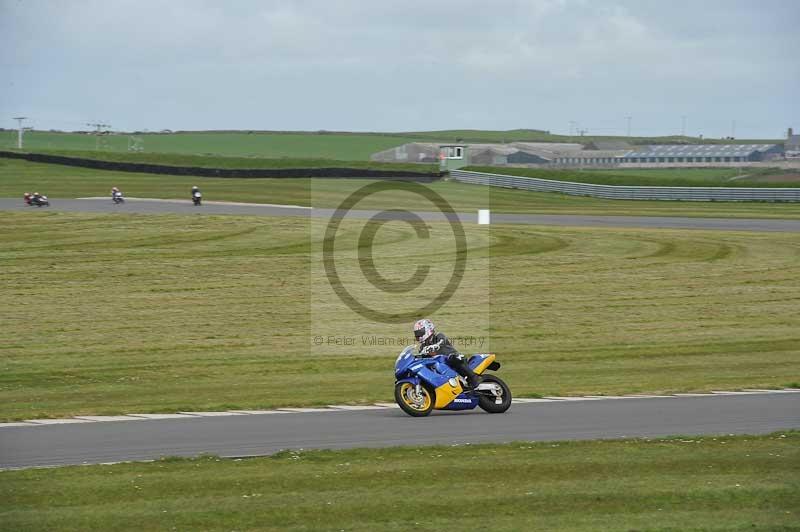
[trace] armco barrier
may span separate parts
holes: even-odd
[[[557,192],[570,195],[587,196],[608,199],[702,201],[755,201],[800,202],[800,188],[693,187],[622,186],[591,184],[495,174],[458,170],[450,170],[450,177],[460,182],[536,191]]]
[[[425,182],[431,182],[441,178],[441,174],[391,170],[382,170],[343,168],[290,168],[244,169],[195,167],[184,167],[142,163],[108,161],[43,154],[0,151],[0,157],[19,159],[37,162],[113,171],[208,177],[233,178],[292,178],[307,177],[330,178],[366,178]]]

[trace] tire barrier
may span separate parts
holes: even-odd
[[[247,169],[217,168],[173,166],[156,164],[109,161],[44,154],[0,151],[0,157],[28,160],[28,161],[113,171],[189,176],[228,178],[367,178],[410,181],[429,183],[440,179],[443,174],[439,172],[417,172],[398,170],[381,170],[350,168],[281,168]]]
[[[800,202],[800,188],[756,188],[734,187],[675,187],[602,185],[550,180],[536,178],[485,173],[460,170],[450,170],[450,177],[459,182],[534,191],[557,192],[570,195],[587,196],[606,199],[629,200],[713,201],[754,201],[777,202]]]

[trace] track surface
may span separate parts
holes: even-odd
[[[0,429],[0,469],[156,459],[162,456],[193,456],[203,453],[213,453],[224,457],[266,455],[285,449],[332,449],[387,446],[561,440],[712,434],[758,434],[800,427],[800,393],[743,394],[698,397],[634,398],[514,404],[506,414],[488,415],[479,410],[455,413],[437,412],[426,418],[411,418],[396,408],[373,410],[248,415],[17,427]]]
[[[563,215],[494,214],[492,216],[492,223],[507,223],[566,226],[627,227],[754,231],[800,232],[800,220],[754,219],[671,217]],[[329,218],[336,212],[332,209],[314,209],[269,205],[224,203],[207,203],[200,207],[195,207],[188,201],[153,201],[143,200],[129,201],[123,205],[113,205],[110,200],[82,199],[71,200],[61,199],[53,200],[53,207],[27,207],[18,199],[0,199],[0,210],[35,211],[48,209],[71,212],[118,212],[164,214],[220,214],[282,216],[309,216]],[[359,218],[372,218],[378,211],[360,210],[348,212],[348,216]],[[419,212],[418,216],[431,221],[441,221],[445,219],[441,213]],[[477,213],[459,213],[460,220],[465,223],[477,223]],[[390,217],[402,219],[402,214],[394,213]]]

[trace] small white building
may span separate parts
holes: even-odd
[[[793,129],[789,127],[787,134],[787,139],[785,143],[785,154],[787,158],[800,158],[800,135],[793,135]]]

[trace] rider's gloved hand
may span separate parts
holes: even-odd
[[[441,341],[434,344],[429,345],[422,348],[421,353],[423,355],[427,355],[432,354],[438,351],[441,346]]]

